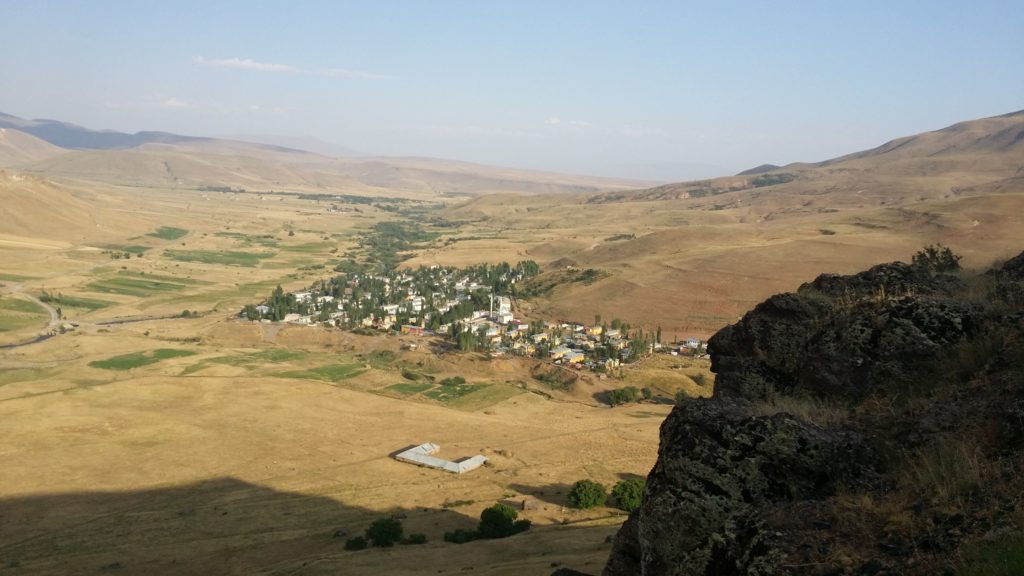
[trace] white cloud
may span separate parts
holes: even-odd
[[[157,107],[168,108],[188,108],[191,106],[189,102],[173,97],[169,97],[159,101],[156,104]]]
[[[142,100],[110,101],[105,103],[105,107],[112,109],[186,109],[194,107],[191,102],[175,97],[162,97]]]
[[[192,60],[199,65],[205,67],[233,69],[259,72],[297,74],[333,77],[374,79],[384,79],[388,76],[360,70],[340,68],[312,69],[306,69],[287,64],[259,62],[248,58],[236,58],[214,59],[196,56]]]
[[[246,58],[209,59],[202,56],[195,56],[194,60],[197,64],[208,67],[237,69],[263,72],[290,73],[294,73],[299,71],[294,67],[289,65],[259,62]]]
[[[546,125],[553,126],[558,126],[571,129],[578,129],[589,128],[594,125],[589,122],[578,120],[563,120],[561,117],[553,116],[544,121]]]

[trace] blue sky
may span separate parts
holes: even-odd
[[[192,135],[272,135],[314,138],[372,154],[430,156],[545,170],[667,180],[723,175],[766,162],[814,161],[870,147],[896,137],[1024,108],[1024,5],[1020,2],[869,1],[629,2],[575,1],[242,2],[134,1],[4,2],[0,57],[0,111],[24,117],[63,119],[90,127],[128,131],[163,130]]]

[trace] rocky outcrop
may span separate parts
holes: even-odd
[[[975,542],[1023,528],[1024,511],[1016,509],[1023,484],[1014,473],[1024,465],[1024,317],[1018,297],[1024,275],[1024,253],[989,274],[969,277],[961,273],[941,273],[921,264],[889,263],[852,276],[824,275],[793,293],[773,296],[711,339],[709,346],[716,383],[714,397],[681,402],[662,425],[658,460],[648,478],[644,503],[618,532],[604,575],[618,575],[932,574],[955,569],[958,562],[968,562]]]

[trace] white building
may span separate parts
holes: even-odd
[[[449,461],[433,456],[440,451],[440,446],[428,442],[401,452],[394,456],[396,460],[422,466],[439,469],[447,472],[460,474],[474,470],[485,464],[489,460],[482,455],[478,455],[458,461]]]

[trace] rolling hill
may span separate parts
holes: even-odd
[[[66,153],[68,151],[22,131],[8,128],[0,128],[0,167],[5,167],[40,161]]]
[[[605,318],[619,317],[651,327],[661,324],[668,333],[709,335],[770,294],[795,288],[802,278],[825,272],[849,273],[885,259],[906,259],[925,244],[941,242],[953,247],[970,266],[986,266],[1019,250],[1024,211],[1024,113],[958,123],[941,130],[894,140],[877,148],[822,162],[759,168],[737,176],[569,197],[481,197],[447,210],[452,220],[471,222],[473,237],[507,237],[505,257],[530,256],[549,268],[567,265],[604,271],[602,280],[560,285],[534,303],[541,315],[586,320],[598,312]],[[500,242],[469,241],[419,258],[418,263],[460,261],[459,250],[500,251]]]
[[[372,195],[409,195],[429,198],[466,196],[500,192],[535,194],[589,193],[649,186],[649,182],[559,174],[428,158],[356,157],[338,158],[275,145],[147,131],[130,134],[112,131],[98,131],[55,120],[27,120],[0,113],[0,127],[17,130],[53,145],[69,149],[68,153],[60,155],[9,154],[12,162],[3,162],[5,156],[0,156],[0,165],[13,166],[49,177],[59,177],[130,186],[195,188],[209,186],[244,188],[258,191],[285,190],[308,192],[340,191]]]

